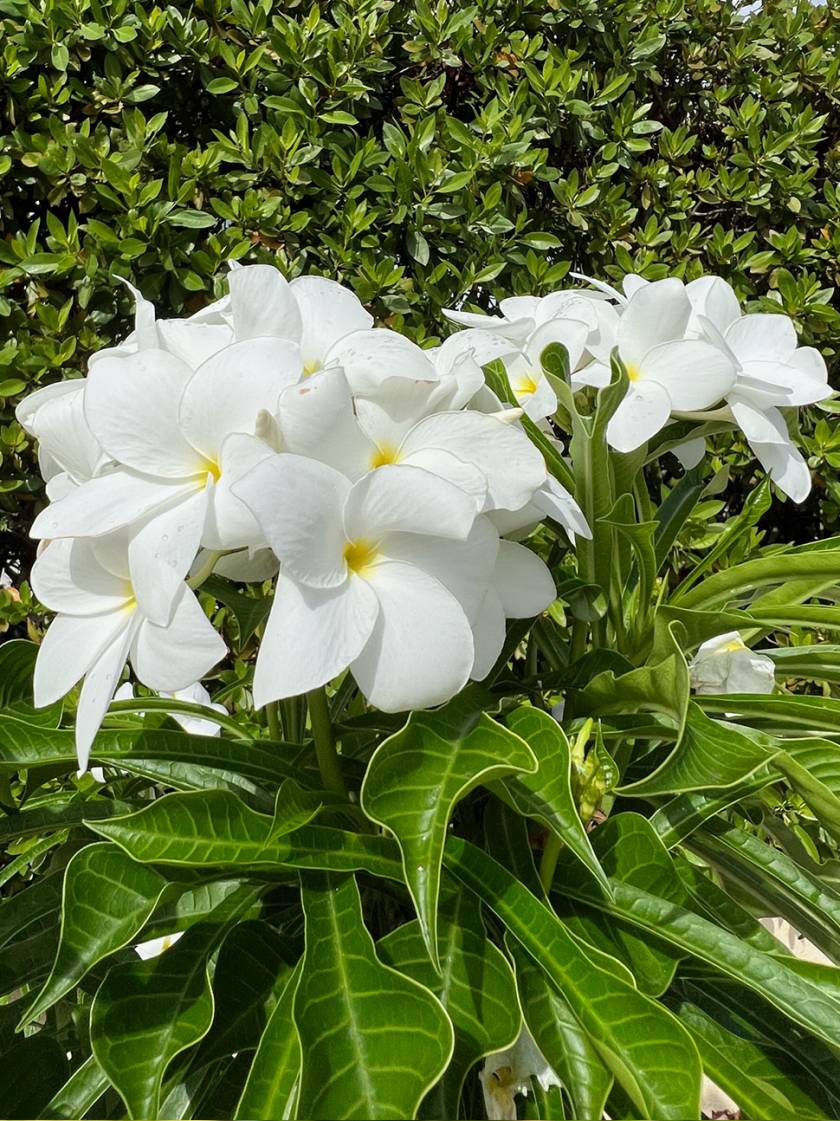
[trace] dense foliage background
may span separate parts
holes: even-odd
[[[223,291],[228,260],[277,262],[288,276],[315,270],[350,285],[380,321],[430,344],[450,330],[440,308],[456,305],[491,310],[500,296],[561,288],[578,271],[599,277],[721,274],[753,310],[782,309],[824,354],[838,385],[840,245],[840,9],[776,0],[746,16],[725,0],[480,0],[472,4],[362,0],[326,5],[218,0],[160,7],[121,0],[0,0],[0,577],[0,639],[39,639],[44,620],[24,581],[34,553],[27,529],[43,500],[34,447],[14,419],[15,403],[37,386],[83,373],[88,355],[131,329],[133,298],[118,277],[138,285],[164,315],[191,314]],[[606,953],[626,962],[641,990],[684,1012],[708,1070],[749,1097],[751,1117],[838,1115],[836,1067],[837,975],[792,966],[754,919],[763,908],[788,917],[828,954],[840,955],[840,771],[834,739],[840,719],[840,648],[819,643],[839,630],[833,586],[840,563],[836,535],[840,518],[840,442],[831,402],[800,414],[816,486],[802,508],[771,495],[745,443],[729,433],[695,474],[651,465],[646,479],[661,530],[633,540],[634,555],[654,551],[659,583],[638,596],[640,650],[592,649],[583,660],[567,649],[568,622],[600,629],[604,606],[574,575],[574,557],[542,530],[537,543],[564,580],[556,610],[539,622],[492,697],[478,689],[460,701],[500,738],[494,798],[470,784],[484,756],[445,723],[464,714],[435,714],[463,770],[464,788],[436,799],[440,846],[457,800],[457,829],[447,853],[439,929],[466,972],[481,953],[499,968],[497,1007],[530,997],[531,1026],[564,1024],[554,990],[533,968],[525,935],[562,982],[574,954],[545,921],[528,845],[545,848],[556,819],[534,812],[534,789],[516,785],[508,725],[568,770],[552,792],[564,800],[558,836],[615,802],[616,754],[636,789],[595,837],[598,858],[621,896],[606,907],[566,851],[552,904],[566,926],[599,945],[598,907],[608,911]],[[360,827],[358,805],[334,805],[319,792],[304,704],[293,698],[280,712],[284,746],[248,699],[255,640],[271,602],[212,577],[201,597],[234,652],[210,685],[229,712],[222,741],[178,732],[160,701],[122,702],[98,744],[106,782],[76,775],[71,712],[30,709],[33,642],[5,641],[0,649],[0,793],[2,994],[34,998],[51,971],[64,913],[64,953],[33,1008],[50,1030],[15,1038],[22,1002],[0,1003],[4,1111],[12,1115],[117,1117],[124,1106],[90,1051],[91,1000],[113,962],[125,977],[172,982],[160,1023],[179,1026],[165,1055],[150,1016],[138,1067],[135,1005],[125,1015],[127,1084],[154,1069],[162,1116],[232,1116],[269,1011],[279,1007],[303,940],[295,869],[310,869],[330,835],[351,848],[327,854],[364,869],[365,913],[385,935],[376,952],[426,984],[424,945],[391,842]],[[733,697],[690,700],[683,651],[723,629],[748,624],[775,646],[780,695],[739,700],[740,730],[721,731]],[[365,710],[351,683],[330,697],[354,794],[379,738],[400,724]],[[590,1115],[634,1116],[638,1107],[590,1060]],[[189,925],[192,930],[167,965],[138,966],[130,944]],[[565,696],[572,741],[542,712],[532,736],[517,702]],[[604,1024],[623,1025],[629,985],[599,969]],[[487,940],[476,902],[451,877],[480,894],[517,897]],[[238,1104],[238,1116],[259,1116],[291,1090],[268,1079]],[[225,878],[251,845],[277,882],[255,904],[249,866]],[[701,770],[685,777],[680,754],[658,786],[640,783],[677,741]],[[523,883],[470,863],[485,809],[489,851]],[[215,1025],[206,1038],[208,989],[195,980],[218,951]],[[107,1017],[121,995],[116,981],[99,1001],[98,1039],[122,1039]],[[182,981],[194,998],[198,1019],[167,1020]],[[658,1064],[663,1035],[631,1028],[617,1050],[648,1041]],[[291,844],[284,838],[317,811],[330,822]],[[473,1071],[461,1111],[480,1115],[480,1087]],[[506,925],[518,973],[517,986],[497,947]],[[330,892],[309,878],[309,923]],[[662,1079],[665,1099],[685,1066],[680,1052]],[[355,897],[342,900],[348,931],[362,929]],[[465,1070],[512,1026],[496,1020],[499,1038],[458,1059]],[[692,643],[674,648],[673,620],[692,626]],[[178,850],[191,831],[203,839],[199,857]],[[174,789],[160,822],[150,795]],[[292,1070],[267,1048],[261,1070]],[[620,745],[636,740],[655,747],[637,759]],[[393,788],[369,779],[369,806]],[[146,817],[127,826],[109,820],[139,808]],[[410,1071],[417,1040],[398,1040]],[[715,866],[726,889],[695,869]]]
[[[380,321],[422,335],[430,323],[448,331],[438,309],[463,301],[490,309],[497,293],[543,293],[569,282],[571,270],[600,276],[720,273],[755,305],[781,306],[836,368],[840,242],[838,9],[777,1],[746,17],[724,0],[533,0],[458,4],[369,0],[336,4],[207,2],[161,8],[118,0],[67,0],[46,4],[0,0],[0,321],[3,325],[0,353],[0,568],[30,557],[26,531],[41,492],[32,447],[12,416],[17,399],[35,387],[83,371],[89,353],[130,329],[132,300],[116,277],[130,278],[169,315],[195,311],[220,291],[228,259],[277,261],[286,272],[320,271],[351,285]],[[807,541],[838,521],[840,444],[831,425],[814,420],[806,432],[819,482],[804,511],[786,510],[786,534]],[[737,503],[751,481],[740,476],[729,498]],[[5,615],[13,623],[23,611],[7,601]]]

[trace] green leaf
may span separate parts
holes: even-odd
[[[162,1083],[167,1067],[177,1055],[200,1040],[209,1031],[213,1018],[213,997],[210,985],[208,956],[229,927],[257,899],[257,890],[249,885],[228,898],[217,910],[214,920],[191,927],[175,945],[154,958],[125,963],[112,968],[98,989],[91,1008],[91,1044],[95,1058],[124,1101],[131,1119],[156,1118],[159,1112]]]
[[[518,991],[525,1021],[544,1057],[560,1078],[572,1104],[574,1117],[579,1121],[601,1121],[607,1096],[613,1084],[613,1076],[601,1058],[597,1048],[573,1013],[568,1001],[526,954],[514,944],[511,948],[515,962]]]
[[[108,1079],[92,1054],[73,1073],[63,1086],[58,1089],[38,1116],[60,1121],[83,1118],[109,1087]]]
[[[731,787],[745,782],[772,762],[783,745],[765,735],[724,721],[709,719],[695,703],[691,703],[682,736],[674,750],[662,764],[645,778],[620,788],[623,795],[650,796]]]
[[[208,92],[215,95],[228,93],[238,88],[238,83],[233,79],[229,77],[220,77],[211,80],[206,87]]]
[[[213,574],[202,584],[202,591],[209,594],[232,611],[239,626],[240,641],[243,645],[250,639],[260,625],[266,620],[273,601],[271,596],[251,596],[238,591],[227,581]]]
[[[298,1110],[301,1117],[339,1121],[352,1118],[395,1121],[414,1118],[421,1100],[447,1067],[453,1048],[453,1028],[441,1004],[424,986],[383,964],[376,956],[372,939],[364,925],[358,889],[353,876],[339,879],[324,875],[303,880],[302,897],[306,923],[306,949],[294,1003],[294,1019],[300,1038],[302,1062]]]
[[[292,974],[292,967],[287,960],[284,941],[273,927],[261,920],[249,920],[238,924],[228,934],[221,946],[213,977],[214,1016],[212,1028],[202,1042],[192,1064],[193,1069],[198,1069],[220,1058],[256,1048],[276,1003]]]
[[[60,1088],[67,1078],[68,1064],[65,1049],[43,1031],[27,1038],[17,1038],[3,1055],[3,1061],[0,1065],[0,1097],[3,1115],[7,1120],[38,1117],[54,1093]]]
[[[630,975],[616,960],[590,948],[584,951],[562,922],[510,874],[482,851],[457,836],[448,837],[444,859],[447,867],[486,902],[567,1000],[575,1016],[599,1052],[600,1057],[643,1115],[666,1121],[683,1121],[698,1114],[701,1069],[697,1052],[687,1033],[665,1009],[633,987]]]
[[[33,689],[34,666],[39,648],[36,644],[22,639],[11,639],[0,644],[0,709],[4,711],[0,715],[6,715],[35,724],[55,727],[59,723],[62,709],[61,702],[39,709],[34,708]]]
[[[244,1088],[234,1116],[239,1121],[256,1118],[281,1119],[295,1116],[295,1104],[298,1096],[301,1059],[300,1044],[293,1017],[294,996],[300,977],[300,964],[287,979],[262,1035]]]
[[[711,793],[690,792],[679,795],[658,808],[649,819],[666,848],[670,849],[684,840],[705,821],[715,816],[723,810],[758,792],[774,780],[772,769],[757,771],[748,782]]]
[[[714,968],[742,982],[780,1009],[791,1019],[831,1044],[840,1043],[840,1022],[833,999],[823,994],[817,986],[801,978],[781,960],[760,951],[717,925],[675,904],[629,883],[613,880],[613,899],[595,895],[589,878],[576,882],[563,882],[564,893],[627,921],[656,938],[711,964]],[[696,847],[695,834],[690,843]]]
[[[214,215],[198,210],[173,210],[166,216],[166,220],[170,225],[195,229],[203,229],[215,225],[218,220]]]
[[[572,764],[570,744],[560,725],[547,713],[541,710],[523,706],[506,716],[507,726],[530,746],[538,762],[538,770],[532,774],[526,773],[507,778],[502,782],[520,814],[534,818],[559,837],[605,889],[609,891],[608,882],[595,855],[578,811],[571,785]]]
[[[432,961],[437,965],[436,913],[440,881],[442,853],[451,814],[457,802],[477,786],[511,774],[536,771],[537,763],[531,750],[521,738],[476,709],[469,692],[435,712],[413,712],[404,728],[380,744],[372,758],[361,790],[361,804],[368,818],[393,832],[401,851],[405,881],[411,894]]]
[[[840,549],[810,550],[800,547],[779,554],[750,561],[716,572],[681,597],[680,606],[695,608],[722,605],[730,600],[746,597],[757,588],[805,578],[834,582],[840,567]]]
[[[252,810],[227,790],[169,794],[140,811],[123,818],[87,823],[93,831],[114,841],[132,858],[141,862],[198,867],[244,867],[273,870],[286,869],[321,869],[337,871],[362,870],[401,881],[402,873],[395,846],[387,838],[360,835],[326,827],[307,825],[290,834],[269,839],[273,824],[272,818]]]
[[[423,1100],[419,1116],[427,1118],[456,1117],[463,1083],[471,1067],[484,1056],[512,1045],[519,1034],[521,1019],[517,1005],[514,978],[506,958],[487,937],[476,896],[461,889],[442,905],[439,917],[438,942],[440,974],[432,967],[417,920],[404,924],[379,941],[377,948],[380,959],[422,984],[438,998],[452,1021],[455,1042],[452,1059],[441,1079]]]
[[[415,259],[419,264],[424,265],[428,264],[430,257],[430,249],[428,241],[422,233],[417,229],[407,231],[406,238],[406,246],[411,257]]]
[[[764,1048],[728,1030],[691,1002],[683,1001],[676,1010],[681,1022],[688,1028],[699,1048],[705,1070],[711,1079],[736,1101],[742,1113],[756,1121],[777,1121],[781,1118],[796,1118],[805,1121],[820,1121],[828,1116],[796,1081],[797,1067],[781,1053]]]
[[[22,1023],[30,1023],[81,981],[93,966],[135,939],[154,910],[169,882],[156,871],[136,863],[110,843],[97,843],[86,847],[72,857],[65,873],[63,892],[61,930],[58,949],[52,971],[45,985],[27,1010]]]
[[[829,697],[786,695],[725,694],[697,696],[697,701],[706,711],[714,713],[718,712],[730,714],[730,718],[749,723],[772,734],[778,734],[798,730],[812,734],[819,731],[835,733],[840,725],[840,700]]]
[[[321,122],[333,124],[353,126],[359,123],[357,118],[353,115],[345,111],[339,110],[334,110],[319,114],[318,118]]]
[[[560,247],[562,244],[561,240],[555,235],[547,232],[533,232],[523,235],[522,242],[532,248],[541,250]]]

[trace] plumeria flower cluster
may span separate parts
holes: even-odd
[[[135,329],[123,343],[92,356],[86,377],[40,389],[19,406],[18,420],[37,440],[49,501],[31,530],[42,542],[31,580],[41,602],[57,613],[40,647],[35,676],[36,704],[50,704],[81,682],[76,729],[80,766],[86,767],[93,740],[129,663],[139,683],[163,695],[195,695],[195,685],[225,656],[226,646],[200,606],[195,591],[211,571],[241,582],[277,578],[252,685],[256,706],[316,689],[349,669],[370,703],[388,712],[438,705],[490,670],[502,652],[507,618],[536,616],[551,604],[556,592],[547,566],[520,539],[543,518],[552,517],[573,540],[590,532],[573,498],[552,476],[520,423],[521,410],[503,408],[484,385],[485,349],[458,344],[425,351],[395,331],[377,327],[352,291],[319,276],[286,279],[272,266],[232,267],[228,295],[189,319],[162,319],[137,291]],[[538,349],[543,339],[536,316],[523,342]]]
[[[593,280],[590,289],[567,290],[542,297],[517,297],[500,301],[500,315],[486,316],[448,310],[448,317],[465,328],[446,343],[451,353],[475,352],[481,362],[502,361],[512,392],[529,417],[537,422],[552,416],[557,407],[557,396],[542,368],[540,356],[549,343],[561,343],[568,351],[573,389],[609,384],[611,356],[616,352],[627,370],[629,389],[608,425],[607,440],[619,452],[630,452],[644,445],[672,420],[729,422],[741,428],[755,455],[777,486],[795,501],[803,501],[812,487],[807,465],[792,442],[781,408],[811,404],[830,396],[826,365],[817,349],[799,346],[793,322],[782,314],[744,314],[732,287],[719,277],[706,276],[685,284],[675,277],[651,282],[632,274],[625,277],[621,289]],[[688,467],[703,457],[704,441],[700,438],[685,445],[683,459]]]

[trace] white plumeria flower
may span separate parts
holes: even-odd
[[[260,412],[275,408],[281,390],[301,375],[296,347],[279,339],[257,338],[235,343],[211,356],[193,372],[185,361],[159,349],[145,349],[129,355],[100,359],[91,370],[85,393],[85,416],[97,439],[120,468],[100,474],[50,506],[37,517],[31,531],[34,537],[100,536],[131,525],[129,562],[135,594],[146,615],[163,625],[169,619],[176,594],[202,544],[211,549],[231,549],[259,544],[259,530],[250,514],[232,494],[229,486],[271,450],[250,438]]]
[[[517,1115],[515,1095],[527,1096],[531,1089],[531,1079],[535,1078],[543,1091],[562,1086],[562,1082],[543,1056],[527,1027],[523,1025],[517,1041],[510,1049],[487,1056],[479,1076],[482,1087],[485,1109],[488,1121],[516,1121]]]
[[[476,511],[522,506],[547,479],[543,457],[521,430],[502,419],[479,411],[457,409],[461,396],[456,378],[435,382],[415,381],[400,377],[385,379],[375,394],[354,400],[343,370],[329,369],[283,392],[277,414],[283,449],[293,453],[320,459],[355,481],[369,471],[395,464],[419,467],[459,487],[474,500]]]
[[[717,277],[704,277],[688,284],[686,291],[692,305],[695,329],[717,344],[735,365],[737,376],[726,398],[730,410],[762,465],[781,490],[796,502],[802,502],[811,490],[811,477],[804,459],[794,446],[779,407],[813,404],[831,395],[825,361],[815,348],[799,347],[794,325],[788,317],[780,314],[762,314],[742,315],[736,295],[729,284]]]
[[[152,939],[139,943],[134,946],[134,950],[142,960],[147,960],[159,956],[173,946],[182,936],[184,932],[180,931],[160,937]]]
[[[775,669],[772,659],[754,652],[746,646],[738,632],[734,631],[720,635],[701,644],[689,668],[691,684],[697,694],[754,693],[768,694],[773,692],[775,685]]]
[[[608,442],[618,451],[629,452],[641,446],[667,424],[673,411],[690,411],[709,408],[724,397],[735,383],[735,365],[728,355],[706,340],[685,338],[692,307],[682,282],[674,278],[640,285],[628,299],[620,315],[616,314],[613,338],[607,331],[594,351],[595,361],[573,375],[573,384],[603,386],[610,381],[609,355],[615,346],[630,378],[628,392],[611,419],[607,431]]]
[[[450,561],[448,545],[466,542],[475,522],[475,504],[462,490],[418,467],[387,465],[352,484],[346,476],[321,462],[283,453],[262,462],[237,486],[237,493],[250,506],[281,563],[274,600],[258,657],[254,679],[254,703],[259,707],[276,699],[296,695],[321,686],[349,667],[368,701],[385,711],[399,711],[443,703],[464,686],[474,665],[474,648],[470,622],[456,595],[443,584],[443,575],[457,587],[465,584],[463,557]],[[485,547],[470,550],[472,563],[487,564]]]
[[[50,625],[39,649],[34,678],[35,703],[40,708],[62,697],[83,677],[77,712],[76,745],[80,769],[87,769],[91,745],[112,699],[127,658],[140,681],[154,691],[172,691],[188,687],[207,673],[226,653],[225,644],[206,617],[192,591],[183,583],[175,597],[171,620],[163,627],[150,620],[139,607],[128,573],[127,553],[124,542],[110,538],[99,540],[60,540],[49,543],[33,566],[31,581],[34,592],[46,607],[59,613]]]

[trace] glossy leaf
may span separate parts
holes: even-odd
[[[302,826],[293,833],[270,839],[273,819],[251,809],[232,793],[224,790],[172,794],[157,800],[143,810],[124,818],[103,822],[89,822],[90,828],[114,841],[134,859],[141,862],[198,867],[244,867],[270,869],[322,869],[340,871],[364,870],[394,879],[402,878],[396,847],[386,838],[362,835],[315,825]]]
[[[376,949],[380,959],[422,984],[438,998],[449,1015],[454,1031],[454,1049],[452,1058],[442,1078],[423,1100],[419,1116],[429,1118],[456,1117],[464,1079],[471,1067],[480,1059],[492,1052],[503,1050],[517,1039],[521,1023],[513,974],[505,957],[488,938],[483,924],[477,898],[461,889],[442,905],[439,914],[438,937],[440,975],[432,967],[417,920],[404,924],[379,941]]]
[[[300,1044],[293,1017],[294,996],[300,977],[299,965],[287,978],[262,1035],[243,1091],[235,1113],[237,1121],[258,1118],[268,1121],[283,1121],[294,1116],[299,1087],[301,1056]]]
[[[168,887],[168,881],[156,871],[135,862],[112,844],[100,843],[86,846],[72,858],[66,870],[63,888],[61,933],[54,966],[45,986],[27,1009],[23,1023],[31,1022],[82,980],[92,967],[136,938]]]
[[[561,992],[521,949],[514,948],[517,984],[525,1021],[543,1055],[561,1079],[572,1104],[574,1118],[578,1121],[601,1121],[607,1096],[613,1084],[613,1076],[601,1057],[597,1048],[574,1014],[568,1002]]]
[[[372,940],[363,922],[359,892],[353,877],[308,876],[301,887],[306,924],[306,949],[294,1002],[294,1019],[300,1039],[302,1059],[298,1113],[312,1121],[354,1119],[393,1121],[413,1118],[424,1095],[438,1080],[453,1055],[453,1027],[441,1004],[426,987],[383,964],[377,957]]]
[[[394,834],[400,848],[405,880],[414,901],[427,949],[435,964],[437,956],[436,918],[443,847],[451,814],[458,801],[480,784],[517,773],[536,772],[537,761],[525,741],[469,703],[469,693],[436,712],[413,712],[404,728],[381,743],[370,762],[360,796],[365,815]]]
[[[207,958],[226,930],[258,897],[255,889],[247,886],[221,904],[212,920],[192,928],[168,950],[152,958],[118,965],[111,969],[96,993],[91,1010],[91,1045],[97,1061],[120,1094],[132,1119],[157,1118],[164,1074],[172,1059],[205,1036],[212,1023],[214,1006]]]
[[[67,1121],[84,1117],[109,1087],[109,1081],[92,1054],[90,1055],[55,1093],[38,1117],[58,1121]]]
[[[689,705],[683,734],[674,750],[662,764],[645,778],[623,787],[621,791],[624,795],[646,796],[682,793],[690,791],[726,788],[746,782],[769,764],[781,749],[781,744],[767,736],[723,721],[709,719],[695,703]]]
[[[592,1041],[605,1064],[644,1116],[676,1120],[697,1117],[700,1086],[700,1063],[693,1043],[675,1019],[661,1006],[635,989],[629,974],[615,960],[591,948],[584,952],[557,917],[490,856],[454,835],[447,840],[445,865],[488,904],[567,1000],[577,1020]]]
[[[504,779],[504,785],[518,811],[537,820],[557,835],[608,892],[608,882],[593,851],[577,807],[572,789],[572,765],[570,744],[560,725],[546,711],[522,706],[506,717],[507,726],[529,745],[538,761],[538,770],[533,774],[525,773]]]
[[[795,1118],[804,1121],[821,1121],[828,1116],[797,1083],[790,1063],[783,1054],[764,1049],[725,1028],[691,1002],[683,1002],[677,1009],[677,1014],[697,1043],[707,1075],[739,1104],[742,1113],[757,1121],[777,1121],[781,1118]]]

